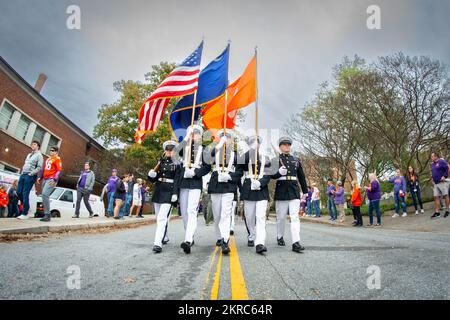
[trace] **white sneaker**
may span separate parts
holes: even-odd
[[[421,208],[421,213],[424,214],[424,210],[422,209]]]
[[[26,215],[19,215],[21,216],[17,217],[17,219],[22,220],[26,220],[30,218]]]
[[[407,213],[405,213],[407,212],[403,213],[402,217],[407,217]]]
[[[416,215],[420,214],[419,213],[416,209],[415,214]]]
[[[392,217],[393,218],[399,217],[399,214],[395,213]]]

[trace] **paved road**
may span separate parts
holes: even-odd
[[[199,226],[192,254],[186,256],[178,246],[182,240],[183,226],[180,220],[172,222],[170,228],[171,241],[160,255],[153,254],[151,250],[155,225],[103,234],[75,235],[29,242],[0,243],[0,299],[212,299],[248,298],[253,299],[450,299],[450,235],[377,229],[366,229],[341,228],[309,223],[302,223],[302,242],[308,249],[302,254],[296,254],[287,247],[276,247],[274,221],[267,224],[268,253],[264,256],[255,255],[254,248],[246,247],[245,227],[242,221],[238,221],[235,240],[237,250],[230,256],[221,256],[219,252],[214,252],[213,226],[204,226],[203,219],[199,217]],[[367,268],[373,265],[380,267],[380,289],[368,289],[367,284]],[[67,268],[74,265],[79,267],[81,289],[68,289],[67,284],[70,275]]]

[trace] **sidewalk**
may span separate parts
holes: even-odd
[[[446,233],[450,234],[450,217],[443,219],[444,212],[441,212],[441,218],[433,219],[429,219],[434,212],[434,204],[432,202],[424,204],[425,213],[421,214],[415,215],[414,207],[408,207],[408,217],[403,217],[391,218],[395,211],[388,211],[383,214],[381,218],[382,222],[382,227],[366,227],[369,223],[369,216],[363,216],[363,220],[364,228],[379,228],[397,230],[401,230],[425,232],[431,232]],[[301,217],[302,222],[327,224],[331,226],[340,227],[352,227],[353,219],[353,215],[346,215],[345,223],[339,223],[339,221],[331,222],[328,215],[319,218],[309,217]],[[376,223],[376,218],[374,215],[374,223]]]
[[[115,220],[111,218],[99,217],[90,218],[86,217],[82,217],[78,219],[73,219],[68,217],[64,218],[54,218],[49,222],[40,222],[38,218],[31,218],[27,220],[19,220],[15,218],[4,218],[0,219],[0,234],[31,234],[54,233],[60,233],[70,231],[84,230],[109,227],[120,226],[143,225],[151,224],[156,222],[155,215],[144,215],[144,218],[127,218],[120,220]]]

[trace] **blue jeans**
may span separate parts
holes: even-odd
[[[311,201],[307,201],[307,214],[308,216],[312,216],[312,203]]]
[[[114,212],[114,193],[116,192],[108,192],[108,206],[107,211],[108,215],[113,216]]]
[[[127,193],[125,202],[122,206],[120,210],[119,215],[121,217],[125,216],[129,216],[131,206],[132,198],[132,194],[128,194]]]
[[[319,200],[314,200],[316,201],[312,201],[312,206],[313,206],[315,211],[316,217],[320,217],[320,211]]]
[[[400,197],[399,193],[395,193],[397,194],[394,194],[395,207],[395,211],[398,215],[400,210],[400,204],[402,208],[402,212],[406,213],[407,211],[407,207],[405,202],[405,198],[404,197]]]
[[[423,209],[423,204],[422,202],[420,188],[418,187],[417,187],[415,192],[414,189],[415,188],[410,188],[410,193],[412,197],[414,205],[416,212],[418,209],[418,208],[417,204],[419,203],[421,209]]]
[[[19,208],[17,204],[8,204],[8,218],[11,218],[19,216]]]
[[[377,219],[377,223],[381,225],[381,217],[379,205],[380,204],[380,200],[372,200],[369,202],[369,206],[368,211],[369,215],[370,225],[373,225],[373,210],[375,210]]]
[[[23,205],[22,215],[28,215],[30,207],[29,199],[29,195],[37,179],[37,176],[30,176],[27,174],[22,174],[19,179],[18,183],[17,192],[20,201]]]
[[[337,217],[337,211],[336,206],[332,197],[328,197],[328,201],[327,206],[330,216],[332,219],[336,219]]]

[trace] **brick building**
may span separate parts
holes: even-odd
[[[44,159],[48,157],[50,148],[55,145],[59,147],[63,165],[63,171],[59,185],[63,187],[74,188],[78,177],[85,161],[90,160],[92,169],[96,172],[96,165],[100,160],[105,148],[82,130],[41,95],[40,91],[46,80],[45,75],[40,75],[34,87],[25,81],[4,59],[0,56],[0,169],[19,173],[23,165],[26,155],[31,151],[30,146],[32,141],[37,139],[41,144],[41,151],[44,155]],[[103,183],[97,179],[94,190],[94,194],[100,194]]]

